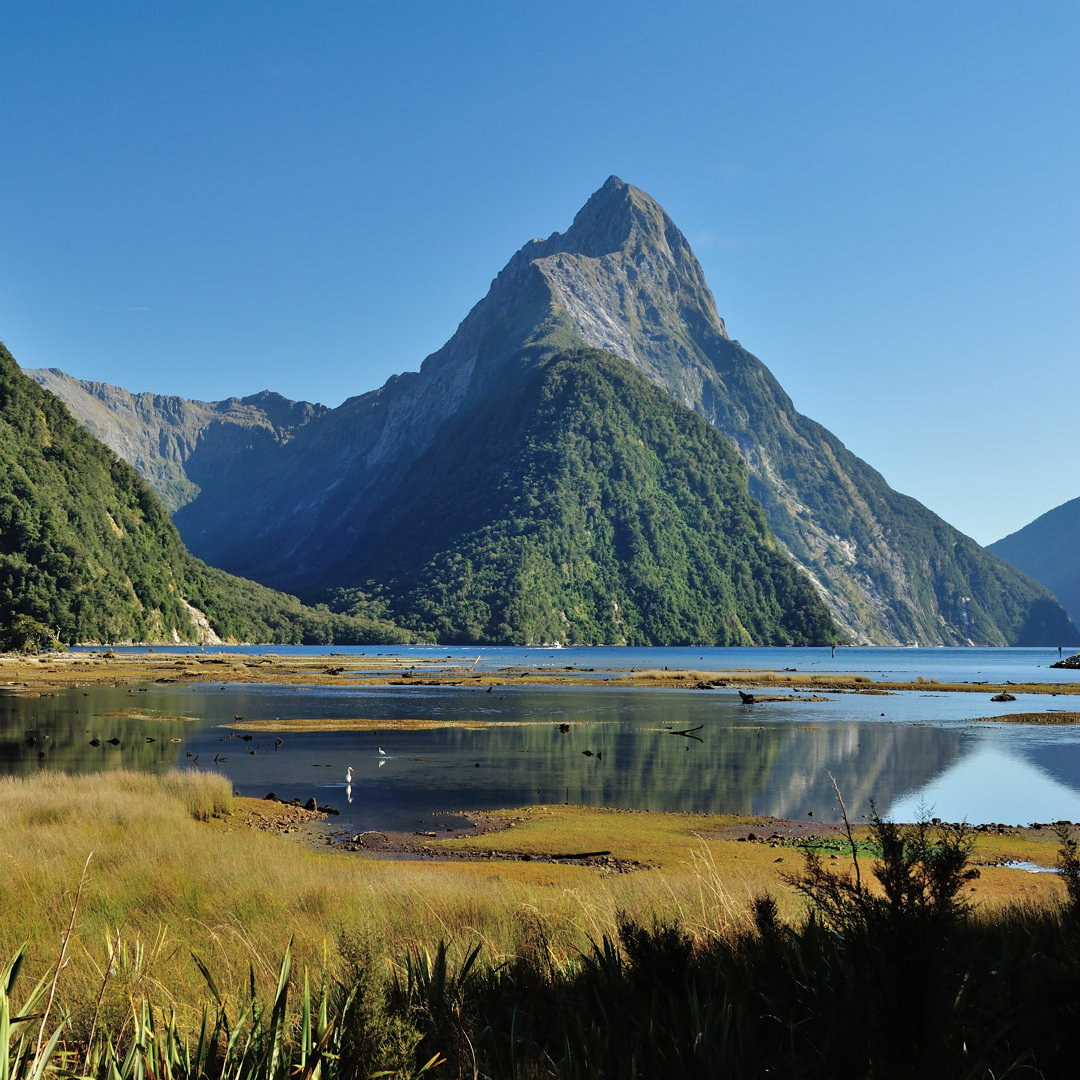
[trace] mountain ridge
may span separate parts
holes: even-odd
[[[1080,561],[1076,549],[1076,538],[1080,533],[1080,496],[1053,508],[1018,530],[989,545],[988,549],[1047,588],[1063,605],[1075,621],[1080,618]]]
[[[58,368],[24,369],[26,375],[61,399],[94,435],[132,465],[150,482],[172,513],[199,495],[199,485],[190,473],[198,474],[198,461],[188,468],[189,459],[197,456],[201,441],[222,437],[221,427],[245,428],[251,440],[289,441],[297,428],[329,410],[323,405],[292,401],[270,390],[215,402],[206,402],[150,392],[133,392],[101,381],[73,380]]]
[[[748,467],[750,492],[761,501],[773,532],[823,593],[836,621],[857,643],[1000,644],[1080,640],[1080,635],[1044,589],[977,545],[910,497],[899,494],[823,426],[801,415],[766,366],[729,336],[690,244],[655,199],[611,176],[579,211],[568,231],[527,242],[508,261],[442,348],[425,359],[418,372],[405,373],[298,428],[293,439],[231,463],[228,483],[216,472],[175,518],[193,551],[219,565],[297,591],[315,587],[337,548],[352,550],[352,537],[369,530],[371,512],[460,411],[504,391],[547,348],[595,347],[629,363],[678,402],[701,415],[737,447]]]
[[[207,566],[188,554],[165,508],[144,479],[73,417],[61,400],[22,372],[7,349],[0,343],[0,626],[9,632],[21,622],[45,627],[58,642],[157,643],[244,641],[310,643],[383,640],[398,643],[416,638],[376,616],[350,617],[303,607],[297,599]]]

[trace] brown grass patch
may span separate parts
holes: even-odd
[[[417,718],[312,718],[276,719],[252,721],[246,720],[220,725],[232,730],[297,733],[335,731],[381,731],[436,730],[445,728],[466,729],[477,729],[493,727],[516,727],[525,725],[526,721],[492,721],[468,719],[464,720],[448,720]]]
[[[1045,725],[1066,725],[1080,723],[1080,712],[1048,711],[1041,713],[1024,712],[992,717],[977,717],[975,722],[998,722],[1020,724]]]
[[[165,651],[130,655],[106,653],[74,653],[38,658],[0,655],[0,683],[17,692],[93,684],[197,682],[320,685],[464,685],[478,689],[503,685],[564,685],[698,689],[733,689],[778,688],[797,690],[883,694],[909,690],[995,694],[1006,689],[1013,694],[1080,694],[1080,682],[1011,684],[940,683],[922,678],[903,682],[875,682],[866,674],[744,670],[717,672],[682,670],[607,671],[607,678],[592,669],[509,668],[494,672],[475,672],[469,660],[384,656],[292,656],[228,654],[171,654]]]
[[[192,716],[163,714],[153,712],[134,707],[119,709],[121,710],[97,712],[92,715],[98,718],[116,718],[142,722],[194,722],[202,718]]]

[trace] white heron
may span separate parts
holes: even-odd
[[[386,755],[386,751],[380,746],[378,750],[379,755],[385,757]]]
[[[347,770],[346,779],[346,784],[351,785],[353,777],[353,767],[349,766]]]

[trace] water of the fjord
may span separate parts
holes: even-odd
[[[798,700],[743,705],[736,691],[635,689],[583,686],[519,687],[509,678],[489,694],[482,688],[421,686],[329,687],[218,684],[85,687],[32,697],[13,687],[0,692],[0,772],[214,769],[226,774],[239,794],[329,803],[345,831],[427,829],[444,814],[548,802],[636,809],[760,814],[834,821],[840,813],[830,777],[834,777],[853,816],[867,813],[871,798],[884,816],[909,821],[922,813],[974,823],[1080,820],[1080,729],[977,722],[980,717],[1080,707],[1080,698],[1024,694],[1011,704],[991,703],[989,692],[943,693],[933,688],[879,695],[824,692],[825,701]],[[488,671],[522,665],[580,669],[668,667],[710,671],[736,668],[865,673],[877,682],[922,678],[954,682],[1073,682],[1080,673],[1048,669],[1058,650],[870,649],[820,650],[428,650],[408,650],[413,659],[471,661]],[[324,720],[328,727],[345,720],[426,721],[444,726],[298,732],[239,732],[236,720]],[[350,649],[330,649],[347,666]],[[351,790],[344,784],[348,765],[355,771]]]

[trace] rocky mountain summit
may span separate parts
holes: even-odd
[[[632,367],[681,406],[698,413],[737,448],[747,470],[750,493],[760,500],[771,531],[814,583],[837,623],[854,642],[1005,645],[1070,642],[1080,639],[1067,615],[1047,591],[988,552],[912,499],[898,493],[827,430],[799,413],[765,365],[729,336],[689,243],[661,207],[647,194],[613,176],[584,205],[567,231],[529,242],[514,255],[445,345],[412,372],[296,426],[289,438],[235,452],[198,477],[199,494],[177,510],[175,521],[192,550],[216,565],[292,591],[310,592],[336,586],[378,589],[375,571],[390,568],[372,554],[402,541],[386,531],[413,499],[416,477],[432,475],[425,457],[435,451],[464,462],[505,401],[520,409],[522,388],[560,357],[576,356],[592,365],[596,350]],[[462,553],[457,540],[442,535],[443,520],[417,512],[408,525],[433,538],[433,549],[415,555],[438,562],[437,551]],[[442,482],[464,485],[456,494],[468,501],[470,484],[485,472],[477,466],[472,473],[451,470]],[[442,498],[435,500],[458,526],[466,528]],[[588,393],[606,399],[607,391],[594,384]],[[467,528],[485,528],[473,518]]]

